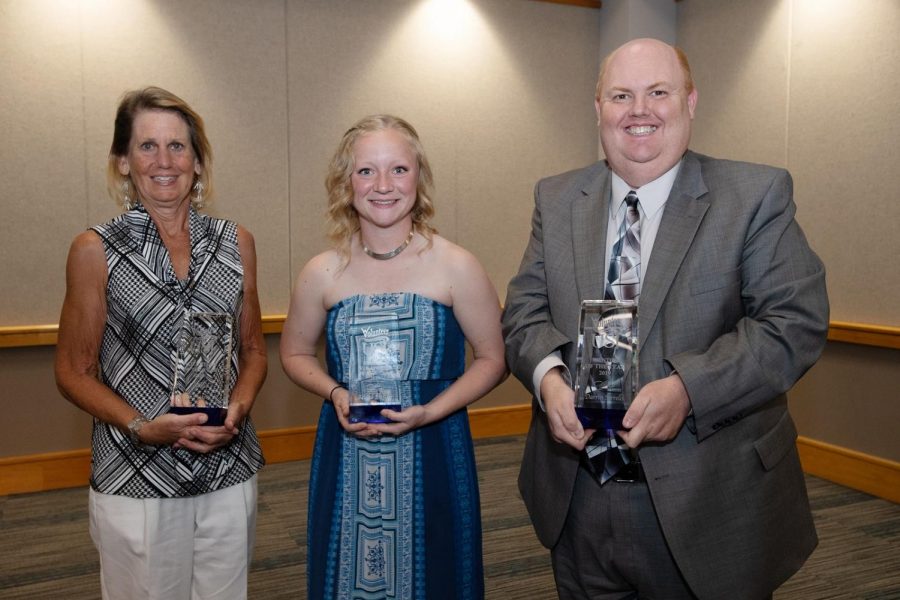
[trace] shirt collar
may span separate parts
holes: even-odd
[[[645,217],[651,218],[664,207],[673,186],[683,160],[679,160],[672,168],[658,178],[636,189],[642,211]],[[633,188],[613,171],[612,176],[612,194],[611,213],[615,216],[623,203],[625,197]]]

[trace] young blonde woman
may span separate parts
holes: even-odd
[[[313,258],[298,275],[281,341],[281,357],[286,373],[299,385],[325,399],[319,421],[310,480],[308,523],[308,596],[312,599],[353,598],[483,598],[483,576],[478,486],[466,407],[499,384],[506,374],[498,297],[476,257],[440,236],[428,222],[434,211],[431,198],[432,173],[415,129],[404,120],[387,115],[365,117],[346,132],[331,163],[326,183],[329,197],[330,237],[335,247]],[[351,416],[350,394],[366,330],[387,335],[388,341],[381,349],[391,357],[396,376],[395,409],[377,410],[361,421]],[[326,338],[327,372],[315,356],[321,334]],[[474,359],[465,367],[465,341],[471,345]]]

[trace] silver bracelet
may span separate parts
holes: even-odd
[[[139,446],[144,444],[139,438],[140,431],[144,425],[150,422],[147,418],[142,415],[138,415],[129,422],[127,426],[129,437],[134,444]]]

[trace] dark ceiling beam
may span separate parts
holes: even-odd
[[[534,0],[537,1],[577,6],[598,9],[602,8],[602,0]]]

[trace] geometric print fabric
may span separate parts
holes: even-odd
[[[208,312],[225,313],[236,316],[232,336],[231,382],[237,378],[240,333],[238,324],[243,298],[243,274],[235,223],[189,211],[191,254],[188,278],[178,280],[166,249],[152,220],[140,205],[109,222],[92,228],[102,238],[108,266],[107,319],[100,350],[101,381],[150,420],[168,411],[178,343],[187,312]],[[216,490],[247,480],[265,463],[249,416],[231,444],[205,455],[163,445],[146,450],[134,445],[128,436],[115,427],[95,419],[93,424],[91,485],[98,492],[140,498],[185,497]]]
[[[337,421],[333,408],[326,400],[319,421],[309,483],[308,570],[310,600],[409,598],[483,598],[479,497],[473,450],[466,409],[461,409],[442,420],[399,436],[385,436],[363,439],[345,433]],[[427,403],[452,384],[465,368],[465,339],[450,307],[413,293],[387,293],[354,296],[342,300],[329,310],[326,328],[326,355],[329,373],[339,382],[349,384],[354,343],[352,339],[360,321],[374,328],[393,328],[400,375],[399,392],[401,407]]]

